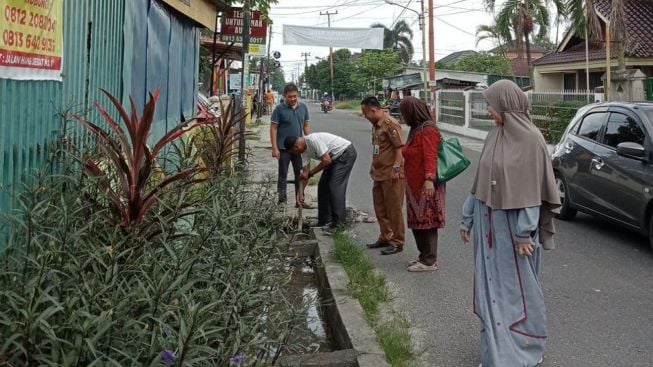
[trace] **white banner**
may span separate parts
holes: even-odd
[[[283,39],[284,45],[292,45],[315,46],[352,48],[373,49],[383,50],[383,44],[384,32],[383,28],[332,28],[283,25]]]

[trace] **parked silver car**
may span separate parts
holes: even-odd
[[[648,236],[652,249],[653,247],[653,103],[634,103],[612,102],[589,105],[580,109],[567,128],[552,156],[554,169],[562,204],[560,219],[567,220],[573,219],[578,211],[606,219],[637,231]]]

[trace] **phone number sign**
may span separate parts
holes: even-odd
[[[62,24],[63,14],[63,0],[0,0],[0,78],[26,80],[62,80],[61,74],[63,63],[63,28]]]

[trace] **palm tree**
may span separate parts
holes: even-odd
[[[530,48],[532,35],[535,31],[535,25],[539,26],[536,37],[546,37],[549,30],[550,20],[550,16],[547,5],[546,0],[507,0],[503,5],[496,18],[496,27],[499,34],[509,41],[514,33],[515,39],[515,45],[518,50],[525,48],[531,81],[533,80],[532,60]],[[485,0],[486,6],[490,9],[494,9],[495,0]],[[519,58],[523,58],[523,53],[519,51]]]
[[[380,23],[376,23],[371,25],[372,28],[384,28],[384,48],[387,49],[398,50],[401,58],[405,65],[409,65],[414,53],[414,49],[412,43],[413,33],[410,27],[405,20],[398,20],[391,29]]]
[[[505,51],[503,47],[507,40],[500,34],[495,22],[495,23],[491,25],[478,25],[476,32],[476,48],[480,42],[484,40],[491,40],[500,50],[502,55],[505,56]]]

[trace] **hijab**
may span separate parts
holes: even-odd
[[[409,95],[400,102],[399,109],[403,117],[406,124],[410,126],[410,130],[407,139],[407,144],[410,145],[416,134],[424,128],[428,126],[431,126],[435,128],[435,124],[432,118],[428,107],[425,102],[418,98]]]
[[[528,111],[529,105],[528,97],[513,81],[502,80],[495,83],[483,92],[485,99],[503,118],[503,124],[495,126],[488,134],[471,191],[479,200],[484,201],[491,209],[517,209],[540,206],[540,240],[546,250],[554,248],[553,237],[554,231],[552,217],[559,211],[560,203],[551,161],[546,143],[540,131],[532,122]]]

